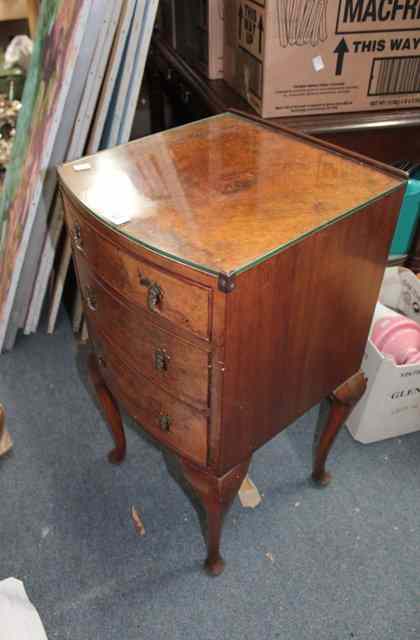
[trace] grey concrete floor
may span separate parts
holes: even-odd
[[[161,452],[139,435],[128,419],[128,456],[123,466],[113,467],[105,459],[112,440],[85,383],[83,365],[64,315],[55,336],[38,335],[20,339],[14,352],[0,357],[0,399],[6,405],[8,426],[15,442],[12,454],[0,461],[0,579],[13,576],[23,580],[52,640],[208,639],[253,640],[259,639],[334,640],[418,640],[420,636],[419,534],[420,530],[420,433],[367,446],[354,442],[345,429],[339,436],[329,462],[335,480],[327,490],[315,489],[309,481],[312,437],[317,411],[311,411],[255,455],[250,474],[264,496],[257,510],[244,510],[236,500],[224,527],[223,550],[227,565],[224,575],[213,580],[201,572],[204,546],[195,510],[164,464]],[[129,514],[132,505],[141,513],[147,533],[139,538]]]

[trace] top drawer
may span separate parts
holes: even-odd
[[[205,287],[177,277],[145,261],[141,260],[118,245],[118,234],[115,232],[115,243],[107,240],[85,221],[63,193],[67,223],[71,237],[74,256],[82,255],[96,273],[110,286],[133,303],[138,304],[155,317],[160,316],[181,328],[191,332],[205,339],[209,339],[210,298],[211,290]]]

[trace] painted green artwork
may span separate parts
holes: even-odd
[[[10,285],[26,222],[30,208],[41,198],[42,178],[48,162],[45,158],[45,149],[51,149],[51,125],[57,117],[57,106],[67,70],[73,68],[77,51],[74,34],[79,25],[79,15],[87,3],[79,0],[43,0],[39,20],[33,55],[23,95],[23,104],[18,118],[16,136],[0,200],[0,321],[2,316]]]

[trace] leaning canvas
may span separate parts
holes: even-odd
[[[16,290],[38,203],[42,195],[42,187],[46,171],[50,170],[49,161],[59,126],[91,5],[90,0],[43,0],[32,61],[29,71],[23,98],[23,105],[18,121],[15,143],[0,202],[0,349],[2,349]]]

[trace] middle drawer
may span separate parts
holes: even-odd
[[[147,321],[141,311],[136,311],[112,293],[94,277],[83,260],[79,258],[77,265],[82,295],[85,303],[84,307],[91,324],[108,337],[126,356],[127,362],[131,363],[149,379],[183,400],[204,409],[208,407],[209,361],[209,352],[200,349],[154,324]]]

